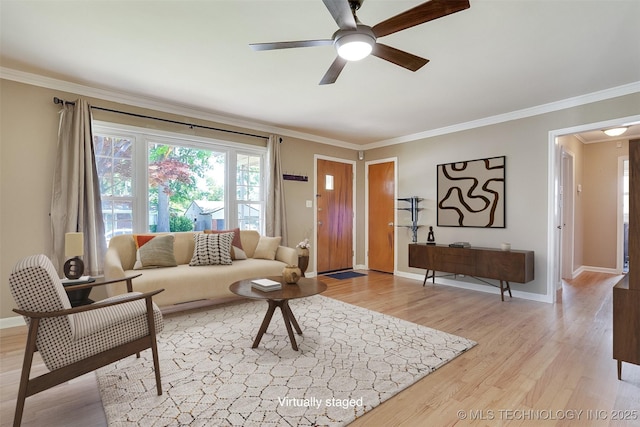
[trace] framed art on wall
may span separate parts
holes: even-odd
[[[505,170],[506,156],[499,156],[490,158],[443,164],[437,165],[437,226],[500,228],[506,228],[505,209]]]

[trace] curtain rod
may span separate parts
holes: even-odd
[[[192,128],[196,127],[211,130],[223,132],[264,139],[268,139],[270,137],[265,136],[218,128],[201,125],[166,119],[150,116],[134,113],[105,108],[103,107],[91,106],[92,109],[126,115],[140,118],[149,119],[180,125],[188,126]],[[64,104],[75,105],[75,102],[64,100],[54,96],[53,101],[56,104]]]

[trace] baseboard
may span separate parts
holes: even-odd
[[[436,276],[436,285],[443,285],[465,289],[482,292],[500,295],[500,289],[497,287],[466,282]],[[514,290],[512,290],[512,295],[515,297],[540,302],[553,303],[552,298],[544,294],[536,294]],[[398,271],[394,274],[405,278],[417,280],[421,282],[425,279],[423,275]],[[427,284],[431,284],[433,283],[427,280]]]
[[[572,277],[574,279],[584,272],[596,272],[601,273],[618,275],[623,273],[615,268],[609,268],[589,266],[581,266],[573,272]]]
[[[0,319],[0,329],[13,328],[11,327],[25,326],[26,324],[23,317],[21,316],[14,316],[12,317]]]
[[[584,271],[584,266],[581,266],[572,272],[571,279],[574,279],[580,275]]]

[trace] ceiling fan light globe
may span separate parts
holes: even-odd
[[[350,61],[357,61],[365,58],[371,53],[375,40],[375,39],[366,34],[356,33],[344,35],[335,41],[335,42],[338,55],[344,59]]]

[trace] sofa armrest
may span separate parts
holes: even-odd
[[[282,262],[286,263],[288,265],[298,265],[298,258],[297,249],[283,246],[279,246],[277,250],[275,259]]]
[[[125,276],[124,268],[123,268],[118,251],[114,248],[108,248],[105,255],[104,268],[104,274],[105,280],[115,280],[124,278]]]

